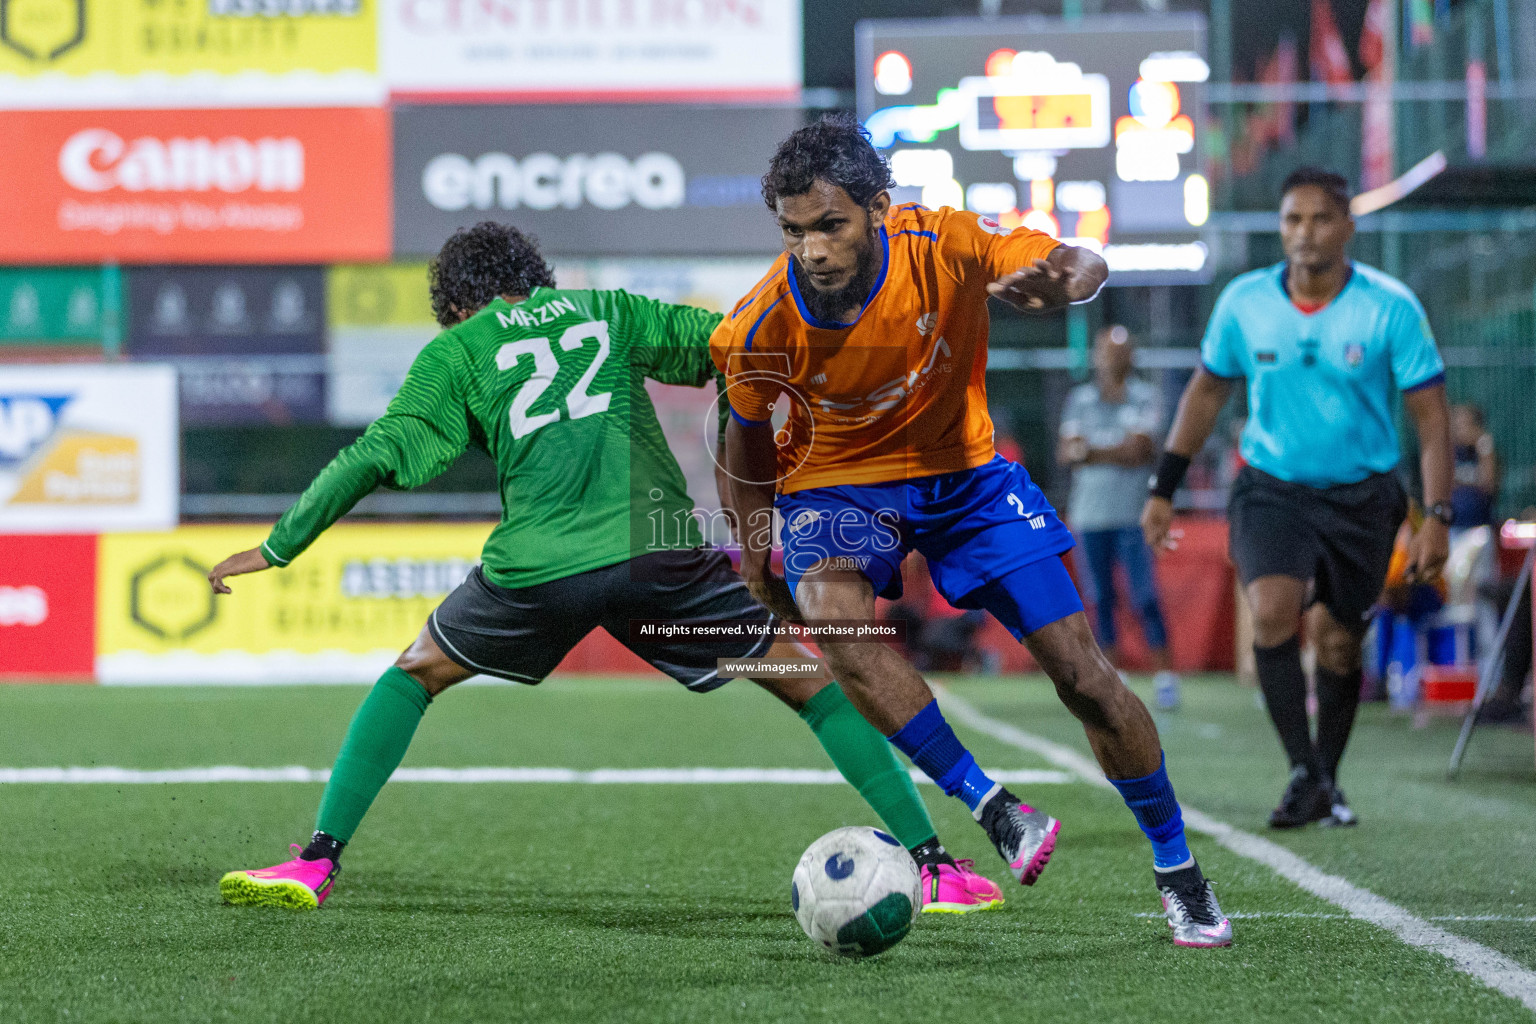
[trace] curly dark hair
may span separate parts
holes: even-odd
[[[858,204],[865,207],[880,193],[895,185],[887,164],[870,143],[870,134],[852,114],[831,113],[792,133],[778,148],[762,181],[762,196],[767,206],[774,210],[780,197],[806,194],[817,178],[840,187]]]
[[[437,256],[428,265],[428,279],[433,313],[440,326],[450,327],[483,308],[499,295],[528,295],[536,286],[553,287],[555,283],[553,270],[543,258],[534,239],[513,227],[490,221],[483,221],[471,227],[459,229],[445,242]]]
[[[1314,186],[1319,188],[1348,215],[1350,205],[1349,184],[1347,178],[1336,172],[1312,166],[1304,166],[1292,171],[1283,181],[1280,192],[1281,200],[1293,189],[1304,186]]]

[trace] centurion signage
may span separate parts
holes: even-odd
[[[759,180],[777,143],[800,124],[798,111],[790,108],[576,105],[404,105],[395,109],[395,252],[402,255],[431,255],[454,229],[488,219],[509,222],[536,235],[547,253],[587,255],[670,254],[771,254],[779,248],[778,233],[760,198]]]
[[[802,81],[801,0],[397,0],[379,0],[382,73],[396,97],[416,100],[497,99],[571,100],[624,97],[638,100],[797,99]]]

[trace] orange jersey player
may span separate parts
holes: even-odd
[[[995,454],[985,392],[988,283],[1048,256],[1060,244],[1046,234],[1025,229],[1010,232],[992,220],[946,208],[935,212],[914,204],[893,208],[878,229],[880,267],[871,290],[851,324],[825,320],[812,311],[786,253],[712,335],[712,355],[731,383],[727,397],[738,418],[768,421],[770,405],[788,389],[787,442],[780,447],[782,494],[827,485],[876,483],[975,468],[989,462]]]
[[[1032,231],[1009,231],[963,210],[890,207],[890,171],[856,120],[836,115],[800,129],[780,146],[763,181],[764,200],[776,216],[787,252],[711,336],[711,356],[728,381],[724,458],[743,545],[742,574],[754,596],[783,618],[871,621],[876,597],[901,595],[900,562],[913,549],[926,556],[936,588],[953,606],[990,612],[1029,648],[1085,729],[1098,760],[1152,843],[1156,882],[1175,943],[1186,946],[1228,946],[1233,932],[1190,851],[1153,720],[1098,649],[1062,560],[1073,539],[1023,467],[995,454],[984,390],[989,295],[1033,313],[1092,299],[1108,275],[1102,258]],[[1033,884],[1054,851],[1060,823],[991,779],[954,735],[924,679],[891,647],[827,636],[820,643],[834,674],[858,710],[949,795],[963,799],[1019,882]],[[774,511],[784,520],[784,579],[770,571]]]

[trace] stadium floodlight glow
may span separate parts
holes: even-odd
[[[1206,61],[1196,53],[1191,51],[1154,52],[1140,63],[1139,72],[1143,79],[1165,82],[1187,82],[1200,83],[1209,80],[1210,68]]]
[[[1102,256],[1103,252],[1103,243],[1097,238],[1089,236],[1082,236],[1078,237],[1068,237],[1060,239],[1062,244],[1087,249]]]
[[[1209,194],[1209,186],[1207,180],[1201,174],[1191,174],[1186,178],[1183,188],[1185,220],[1191,225],[1196,227],[1203,226],[1208,220],[1210,211]]]
[[[1061,234],[1061,229],[1058,221],[1052,214],[1044,210],[1032,209],[1024,213],[1022,220],[1023,226],[1046,234],[1054,238],[1059,238]]]
[[[1105,185],[1101,182],[1090,180],[1086,181],[1062,181],[1056,187],[1055,194],[1056,206],[1065,211],[1074,212],[1097,209],[1105,206],[1107,201]]]
[[[876,92],[887,95],[904,95],[912,90],[912,66],[910,60],[901,52],[892,50],[882,54],[874,61],[874,75]]]
[[[1111,244],[1104,247],[1102,254],[1111,272],[1177,271],[1194,272],[1204,269],[1208,256],[1208,248],[1202,241],[1187,243],[1155,243]]]
[[[986,75],[990,77],[1000,77],[1011,73],[1016,52],[1006,48],[993,51],[988,57],[984,66]]]
[[[964,208],[964,192],[959,182],[951,178],[943,181],[934,182],[923,187],[921,195],[922,205],[935,210],[945,206],[959,210]]]
[[[1074,63],[1057,61],[1048,53],[1028,51],[1014,55],[1008,76],[967,76],[958,83],[963,99],[963,117],[959,125],[961,146],[969,150],[1043,150],[1099,148],[1109,144],[1111,133],[1108,78],[1101,74],[1086,74]]]
[[[961,121],[963,99],[957,89],[940,89],[936,96],[938,103],[931,105],[896,106],[876,110],[866,119],[865,126],[871,135],[871,144],[878,149],[888,149],[898,141],[918,143],[932,143],[940,131],[956,127]]]
[[[1013,184],[1004,182],[986,182],[972,184],[966,188],[966,209],[981,213],[995,215],[1014,208],[1018,200],[1017,190]]]
[[[1049,152],[1024,152],[1013,155],[1013,171],[1018,180],[1026,182],[1045,177],[1054,177],[1057,167],[1057,156]]]
[[[893,178],[898,186],[926,188],[927,186],[947,182],[954,178],[953,158],[949,151],[942,149],[905,149],[890,154],[889,162]]]
[[[1030,186],[1031,208],[1049,213],[1055,209],[1055,191],[1054,182],[1049,176],[1031,180]]]

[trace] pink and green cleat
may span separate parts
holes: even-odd
[[[219,884],[221,894],[227,903],[239,906],[266,906],[297,910],[316,910],[331,893],[335,878],[340,869],[339,863],[330,859],[306,860],[296,857],[291,860],[268,868],[231,871],[222,877]],[[297,851],[303,849],[297,844],[292,844],[290,850]]]
[[[945,913],[962,914],[1000,907],[1004,902],[1001,889],[989,879],[975,872],[973,860],[961,858],[952,864],[926,864],[921,867],[923,913]]]

